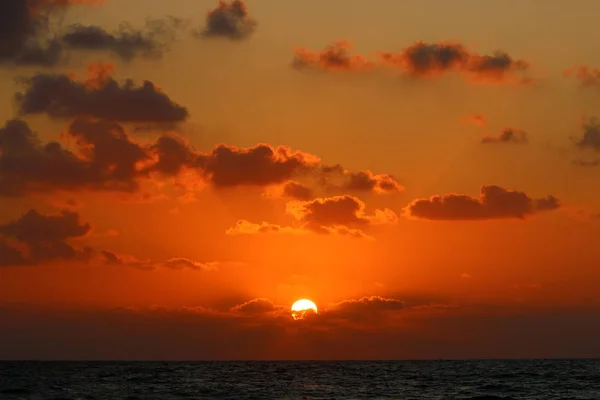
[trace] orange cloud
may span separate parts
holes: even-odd
[[[464,123],[471,124],[482,127],[486,125],[487,121],[486,117],[484,115],[480,114],[472,114],[464,117],[459,120]]]
[[[245,220],[238,220],[235,226],[226,230],[226,234],[231,235],[258,234],[288,233],[301,234],[307,233],[307,231],[300,228],[285,227],[278,225],[265,222],[264,221],[259,224],[250,222]]]
[[[522,192],[509,190],[493,185],[491,186],[482,186],[480,197],[476,198],[462,194],[435,195],[427,199],[417,199],[404,208],[404,213],[410,217],[433,220],[479,220],[512,218],[523,219],[538,212],[554,210],[560,208],[560,203],[558,199],[552,196],[537,199],[533,199]]]
[[[499,136],[485,136],[480,142],[484,144],[501,143],[505,143],[522,144],[528,143],[527,133],[521,130],[512,128],[505,128],[500,134]]]
[[[217,271],[221,263],[215,262],[204,263],[195,261],[181,257],[175,257],[163,262],[156,262],[149,260],[144,261],[130,255],[117,254],[103,249],[100,253],[100,260],[106,264],[111,265],[118,265],[132,267],[146,270],[165,269],[180,270],[187,269],[199,271]]]
[[[573,77],[578,80],[581,86],[587,87],[596,86],[600,84],[600,69],[586,66],[580,65],[568,69],[563,72],[563,77]]]
[[[320,51],[311,51],[303,47],[298,47],[294,49],[295,56],[293,62],[294,67],[300,69],[307,68],[329,70],[345,70],[349,71],[370,69],[375,65],[368,61],[363,57],[359,55],[352,55],[353,45],[349,42],[345,40],[340,40]]]

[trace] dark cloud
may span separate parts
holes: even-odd
[[[69,118],[79,116],[91,116],[104,119],[131,122],[176,123],[184,120],[189,116],[186,108],[174,102],[151,82],[146,81],[140,86],[136,86],[132,80],[126,80],[122,85],[110,76],[113,71],[112,66],[105,64],[91,64],[88,69],[91,75],[90,79],[85,82],[77,82],[67,75],[40,73],[22,81],[27,87],[25,92],[18,93],[15,97],[21,115],[44,113],[56,118]]]
[[[243,149],[224,145],[217,146],[210,154],[199,156],[197,162],[209,181],[217,187],[228,187],[244,185],[263,186],[274,184],[280,184],[291,179],[294,175],[311,172],[318,164],[319,160],[315,156],[299,151],[293,151],[289,148],[282,146],[275,148],[266,144],[260,144],[253,147]]]
[[[409,74],[413,76],[429,76],[442,74],[452,70],[463,68],[469,61],[470,55],[468,51],[462,44],[446,42],[434,43],[417,42],[398,53],[394,53],[386,52],[382,54],[383,61],[403,68]]]
[[[391,175],[385,174],[374,174],[370,171],[366,170],[367,171],[361,171],[355,172],[345,171],[344,176],[345,180],[340,187],[341,191],[360,192],[374,192],[378,193],[395,192],[403,190],[403,188]]]
[[[53,66],[64,60],[62,43],[57,37],[56,30],[62,15],[70,6],[84,4],[98,4],[104,2],[101,0],[5,0],[0,2],[0,63],[6,63],[18,65]]]
[[[28,192],[60,190],[77,190],[136,191],[141,179],[178,176],[184,170],[196,174],[217,189],[247,186],[281,188],[285,196],[301,199],[311,199],[316,189],[357,192],[389,192],[402,189],[391,176],[384,174],[374,174],[369,171],[350,172],[338,166],[330,167],[323,165],[318,157],[301,151],[293,151],[286,146],[275,147],[265,144],[244,148],[220,145],[208,153],[199,153],[176,134],[164,134],[153,143],[140,144],[132,140],[120,124],[111,120],[77,117],[60,137],[75,147],[68,149],[55,140],[44,144],[23,120],[10,120],[0,130],[0,195],[22,195]],[[290,180],[297,177],[305,178],[311,185]]]
[[[10,120],[0,130],[0,194],[9,195],[20,195],[30,191],[49,191],[61,189],[73,190],[82,189],[129,191],[137,188],[137,174],[136,164],[147,157],[143,149],[129,140],[122,127],[115,123],[78,118],[70,126],[66,135],[74,140],[80,149],[80,153],[76,154],[64,148],[57,142],[42,144],[36,133],[32,131],[26,123],[20,120]]]
[[[417,42],[397,52],[380,52],[378,57],[373,61],[364,56],[352,54],[353,47],[349,42],[341,40],[320,51],[312,51],[302,47],[298,47],[294,50],[295,56],[293,62],[295,68],[304,69],[308,68],[321,70],[354,71],[370,70],[376,67],[391,66],[398,69],[404,74],[416,78],[434,77],[446,74],[450,72],[459,72],[474,81],[482,83],[528,83],[530,79],[522,75],[528,70],[529,65],[526,61],[514,59],[505,52],[497,52],[490,55],[483,55],[470,51],[461,43],[445,42],[431,43]]]
[[[299,222],[320,226],[333,227],[337,226],[360,227],[376,223],[391,223],[396,222],[397,216],[390,210],[376,210],[374,215],[367,215],[365,212],[365,204],[359,199],[355,197],[347,195],[324,198],[319,198],[309,201],[302,202],[296,201],[288,203],[287,208],[287,212],[296,218]]]
[[[480,220],[513,218],[522,219],[542,211],[554,210],[560,208],[560,202],[553,196],[537,199],[532,199],[523,192],[507,190],[498,186],[482,186],[479,199],[466,195],[458,194],[436,195],[426,199],[416,199],[405,208],[406,214],[411,217],[434,220]]]
[[[243,220],[238,221],[235,226],[225,232],[230,235],[249,234],[271,234],[286,233],[297,234],[314,233],[328,235],[332,234],[351,237],[373,239],[360,230],[370,225],[381,224],[392,224],[397,222],[397,215],[389,209],[382,210],[378,209],[371,215],[365,213],[365,204],[357,198],[348,195],[325,198],[319,198],[309,201],[292,201],[287,204],[286,211],[298,221],[299,226],[289,227],[272,224],[265,222],[258,224]]]
[[[394,312],[402,310],[406,307],[404,301],[390,298],[386,298],[379,296],[371,296],[357,299],[346,300],[336,304],[324,312],[326,318],[340,318],[353,321],[358,321],[368,319],[376,319],[381,318],[380,312]]]
[[[235,40],[245,39],[252,35],[256,29],[257,23],[253,18],[249,16],[246,4],[241,0],[234,0],[230,1],[220,0],[218,6],[214,9],[208,12],[206,18],[206,27],[200,34],[205,37],[223,37]]]
[[[485,144],[502,143],[506,143],[523,144],[528,143],[527,133],[521,130],[517,129],[510,128],[506,128],[501,132],[499,136],[487,136],[482,139],[481,143]]]
[[[314,193],[312,189],[298,182],[292,181],[287,181],[283,187],[283,196],[293,198],[299,200],[305,200],[303,201],[309,200],[314,197]]]
[[[525,71],[529,68],[529,64],[522,60],[516,60],[504,52],[497,52],[491,55],[481,55],[470,51],[463,45],[459,43],[445,42],[431,43],[417,42],[397,53],[389,52],[382,53],[381,57],[384,63],[398,67],[404,72],[413,77],[427,77],[441,75],[453,71],[463,73],[478,81],[489,82],[507,82],[517,74]],[[529,80],[520,77],[519,82],[524,83]]]
[[[108,310],[50,310],[11,306],[0,308],[0,343],[10,343],[10,346],[0,346],[0,359],[37,359],[178,360],[303,359],[308,360],[355,359],[400,359],[533,358],[587,358],[600,356],[600,349],[597,338],[600,334],[599,311],[595,305],[543,308],[524,305],[496,307],[452,307],[429,305],[421,307],[408,307],[399,300],[375,297],[345,301],[331,307],[319,307],[319,313],[303,320],[294,321],[289,310],[269,312],[268,299],[247,303],[248,311],[257,311],[253,314],[238,312],[246,308],[242,305],[228,312],[218,312],[200,307],[135,309],[127,308]],[[540,364],[538,360],[530,362],[533,369]],[[177,337],[177,340],[164,340],[165,337]],[[290,375],[281,379],[286,380],[295,378]],[[145,332],[142,336],[131,332]]]
[[[294,51],[295,55],[293,61],[293,67],[300,69],[311,68],[311,69],[334,70],[344,70],[351,71],[368,69],[374,67],[374,64],[365,59],[363,56],[351,54],[353,47],[351,43],[344,40],[340,40],[320,51],[313,52],[306,48],[302,47],[297,47]]]
[[[78,213],[65,211],[56,216],[45,216],[34,210],[30,210],[15,221],[0,226],[0,234],[4,236],[5,240],[0,242],[0,254],[5,256],[1,258],[0,265],[10,266],[14,265],[35,264],[55,260],[88,260],[91,254],[91,248],[77,249],[68,243],[69,239],[85,236],[91,229],[90,225],[80,223]],[[12,246],[6,239],[17,242]]]
[[[158,161],[154,164],[153,169],[162,173],[170,175],[177,175],[184,167],[188,167],[194,165],[197,155],[197,153],[184,142],[182,138],[174,135],[164,135],[158,139],[156,143],[150,148],[158,157]]]
[[[583,148],[589,148],[600,152],[600,125],[596,119],[593,119],[583,124],[583,135],[580,139],[576,139],[575,143],[578,147]]]
[[[100,26],[90,25],[72,25],[60,38],[61,43],[67,48],[77,50],[102,51],[111,51],[124,60],[129,61],[140,55],[146,57],[160,57],[170,44],[176,39],[178,31],[185,25],[182,20],[171,17],[163,19],[148,21],[144,29],[138,29],[123,23],[115,32],[109,32]]]
[[[270,300],[263,298],[257,298],[244,303],[240,304],[236,306],[231,309],[232,312],[244,315],[259,315],[276,311],[281,309],[281,307],[277,307]]]

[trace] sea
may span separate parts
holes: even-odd
[[[308,361],[270,362],[266,361],[226,362],[0,362],[0,399],[80,400],[225,399],[418,399],[454,399],[477,400],[512,399],[600,399],[600,359],[579,360],[488,360],[466,361],[444,360],[426,361]]]

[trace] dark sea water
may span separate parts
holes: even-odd
[[[0,362],[0,400],[25,399],[91,399],[340,399],[589,399],[600,399],[600,360],[511,360],[507,361],[433,361],[329,362]]]

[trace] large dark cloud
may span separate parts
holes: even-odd
[[[4,127],[0,128],[0,195],[19,195],[31,191],[74,190],[78,189],[113,190],[129,191],[137,188],[136,163],[148,157],[142,148],[132,142],[118,124],[108,122],[76,119],[71,125],[67,133],[81,149],[80,153],[76,154],[66,149],[58,142],[51,142],[43,144],[26,123],[20,120],[9,120]]]
[[[284,194],[296,198],[309,199],[317,189],[365,192],[389,192],[402,189],[391,176],[384,174],[374,174],[369,171],[350,172],[338,166],[334,167],[323,165],[318,157],[283,146],[275,148],[266,144],[245,148],[221,145],[206,154],[196,151],[180,137],[172,133],[160,136],[155,142],[142,144],[132,140],[123,127],[115,121],[82,117],[77,117],[60,138],[76,146],[68,149],[57,141],[43,143],[25,122],[17,119],[8,121],[0,130],[0,195],[22,195],[28,192],[60,190],[91,190],[132,191],[137,190],[141,179],[176,176],[185,170],[194,173],[217,189],[248,186],[271,187],[284,186]],[[304,178],[308,183],[290,183],[292,178]]]
[[[60,15],[66,8],[76,4],[84,4],[101,3],[102,0],[4,0],[0,4],[0,63],[7,63],[19,65],[30,65],[51,66],[60,62],[63,58],[62,45],[56,34],[53,24]]]
[[[224,37],[229,39],[238,40],[247,38],[254,33],[257,23],[253,18],[249,16],[246,4],[241,0],[233,0],[231,1],[219,0],[218,6],[214,9],[208,12],[206,18],[206,27],[200,34],[205,37]]]
[[[129,61],[139,55],[146,57],[160,57],[168,48],[170,43],[176,39],[177,33],[184,25],[182,20],[170,17],[164,19],[148,21],[143,29],[138,29],[123,23],[115,32],[109,32],[100,26],[92,25],[72,25],[61,35],[60,40],[66,48],[77,50],[100,51],[111,51],[124,60]]]
[[[515,218],[522,219],[542,211],[548,211],[557,209],[561,206],[559,200],[553,196],[548,196],[544,198],[533,199],[523,192],[508,190],[501,187],[492,185],[482,187],[480,197],[476,198],[462,194],[456,194],[436,195],[426,199],[416,199],[405,208],[406,214],[411,217],[434,220],[478,220]]]
[[[0,256],[0,266],[29,265],[55,260],[88,260],[92,250],[88,248],[78,249],[68,243],[69,239],[81,237],[87,234],[91,229],[89,224],[84,224],[79,221],[79,214],[66,211],[59,215],[43,215],[34,210],[30,210],[19,218],[4,225],[0,225]]]
[[[373,297],[344,301],[329,307],[319,304],[319,313],[300,321],[292,320],[288,307],[281,308],[264,299],[257,299],[240,305],[227,312],[219,312],[198,307],[176,309],[170,308],[95,310],[59,310],[37,309],[13,306],[0,308],[0,343],[10,343],[10,346],[0,346],[0,359],[45,359],[172,360],[313,359],[393,359],[538,358],[600,357],[600,348],[597,338],[600,334],[599,311],[597,306],[537,308],[527,305],[496,307],[452,307],[429,305],[421,307],[410,307],[395,299]],[[347,375],[351,377],[340,383],[349,390],[356,390],[350,366]],[[294,382],[294,375],[281,378],[287,382]],[[540,365],[538,360],[531,362],[531,369]],[[327,389],[328,376],[320,380]],[[213,393],[217,396],[222,388],[215,387]],[[178,340],[164,340],[175,336]],[[396,361],[390,368],[397,369]],[[247,367],[241,362],[240,370]],[[94,396],[102,397],[99,390]],[[131,335],[142,331],[144,335]]]
[[[91,116],[99,118],[129,122],[177,123],[184,120],[189,116],[186,108],[177,104],[155,86],[152,82],[146,81],[140,86],[136,86],[132,80],[126,80],[122,85],[111,76],[114,69],[110,64],[91,64],[88,69],[91,76],[89,80],[82,82],[75,81],[72,77],[64,74],[56,74],[40,73],[22,81],[26,86],[26,90],[15,96],[16,102],[22,115],[44,113],[57,118],[69,118],[79,116]]]

